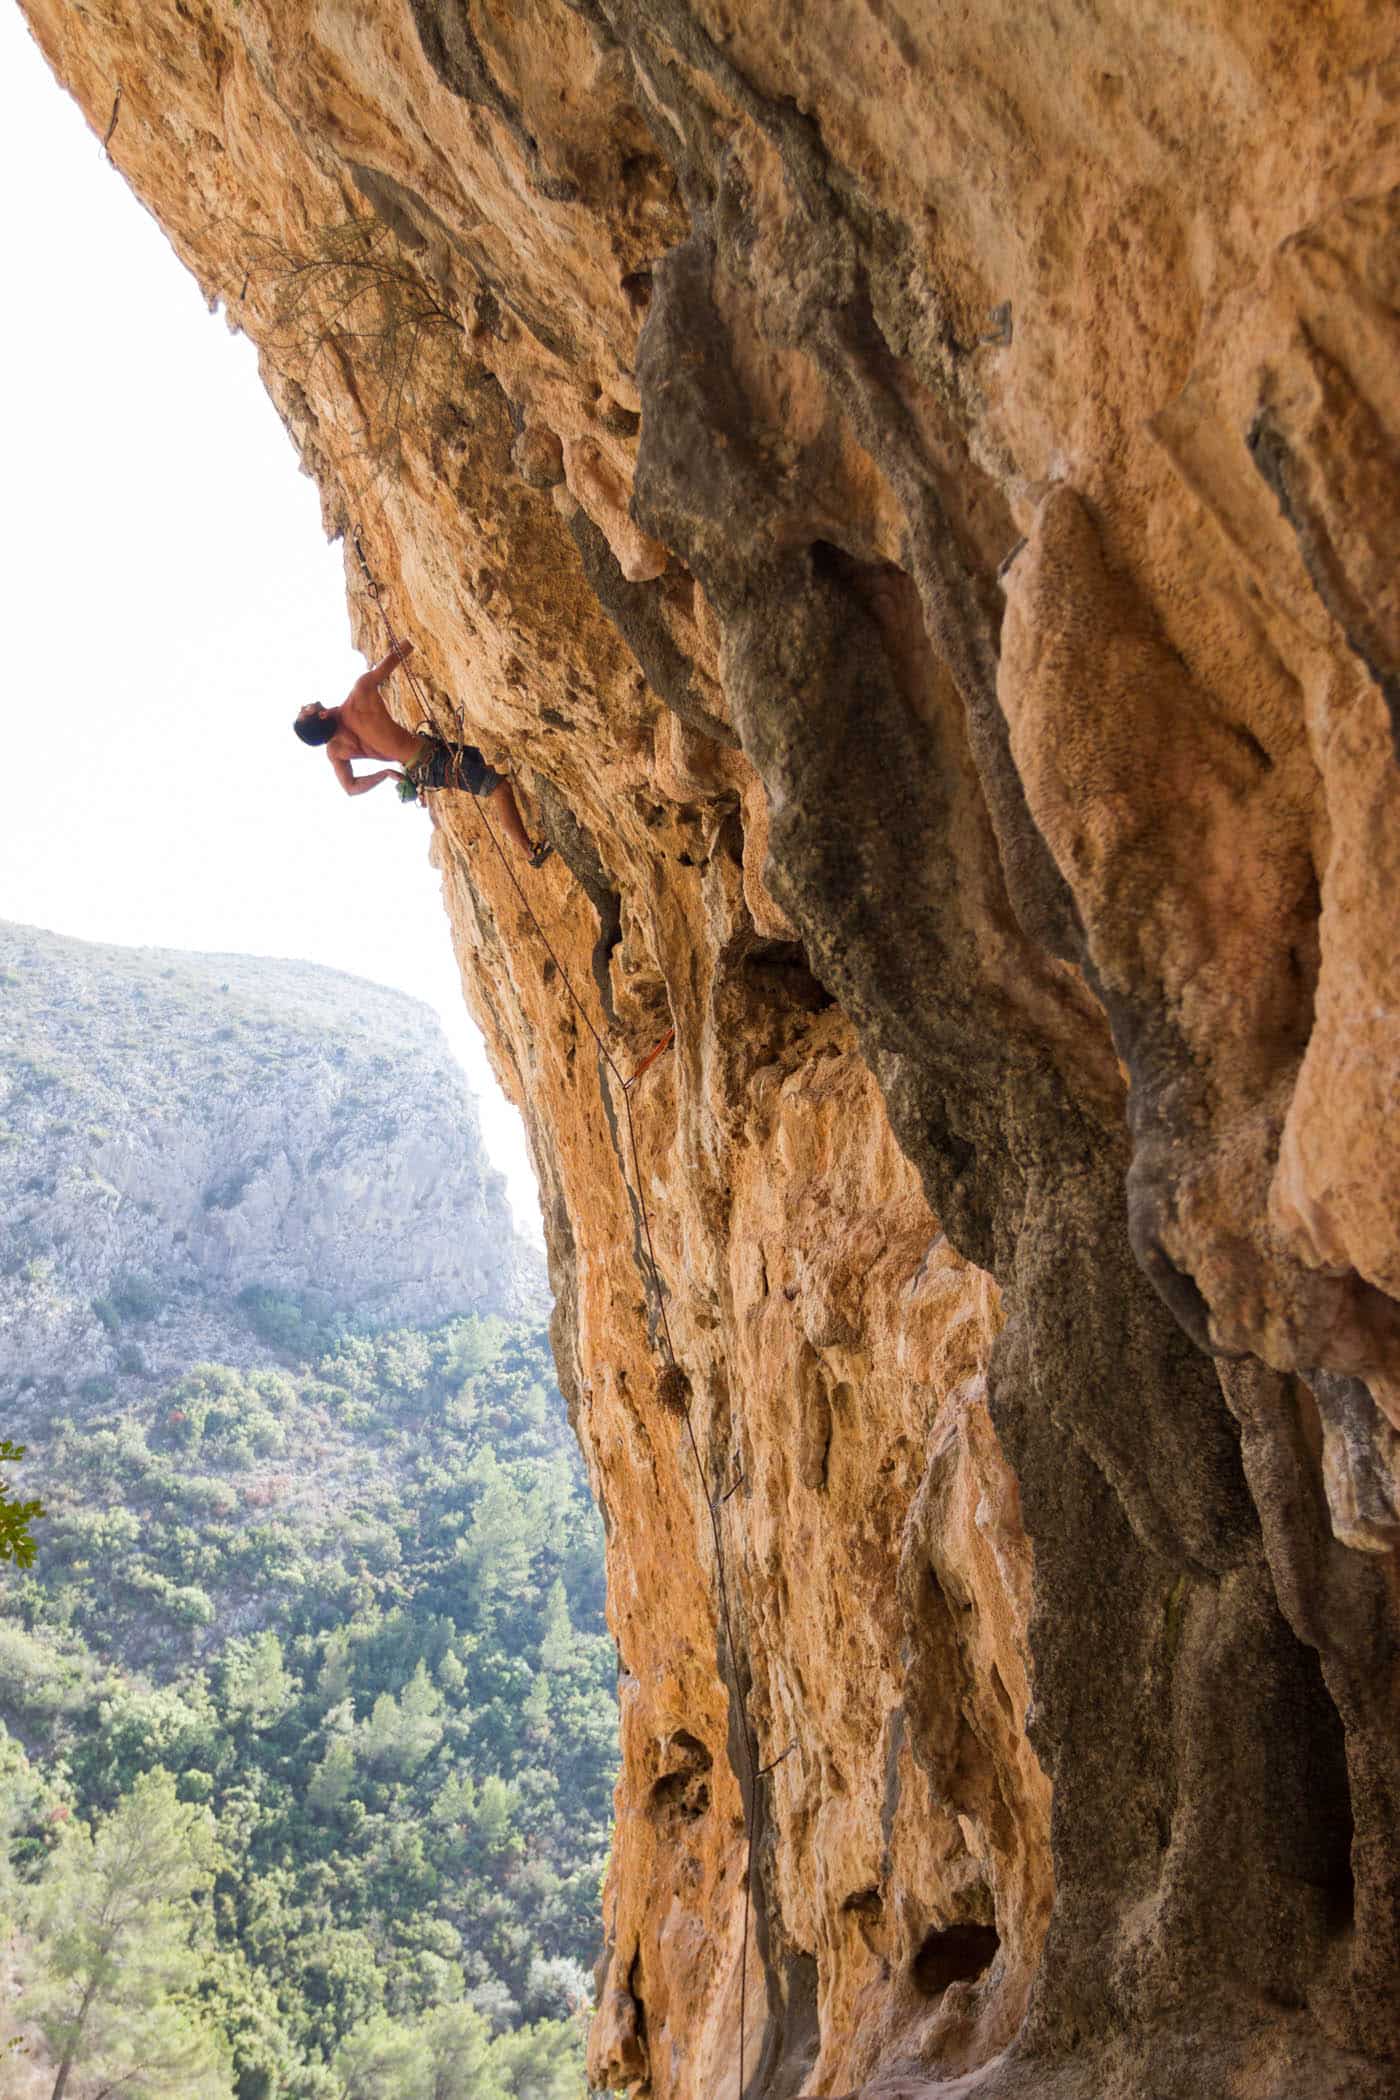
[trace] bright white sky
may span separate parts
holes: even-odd
[[[0,780],[0,915],[91,940],[306,958],[397,986],[434,1005],[478,1095],[486,1144],[507,1180],[521,1228],[539,1238],[538,1203],[519,1120],[496,1086],[463,1003],[436,876],[428,865],[429,818],[386,788],[350,802],[322,758],[294,742],[289,723],[305,699],[337,700],[364,664],[350,646],[340,550],[324,543],[316,494],[259,382],[252,347],[207,310],[198,288],[51,76],[15,6],[0,0],[0,187],[9,199],[0,377],[6,416],[0,534],[5,761]]]

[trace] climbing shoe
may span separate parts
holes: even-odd
[[[529,856],[528,864],[533,870],[542,867],[552,854],[554,849],[551,843],[546,840],[537,844]]]

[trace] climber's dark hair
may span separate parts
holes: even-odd
[[[298,737],[309,746],[318,747],[327,744],[338,728],[338,719],[333,711],[322,715],[299,715],[294,721],[294,730]]]

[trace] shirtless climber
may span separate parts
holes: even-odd
[[[488,800],[507,836],[535,868],[541,866],[552,850],[546,842],[534,847],[523,825],[508,779],[492,769],[476,747],[451,745],[433,735],[412,733],[393,720],[378,691],[398,665],[412,653],[413,643],[398,643],[382,661],[355,682],[342,705],[330,709],[314,702],[302,708],[293,723],[296,733],[307,746],[322,746],[343,789],[351,796],[365,794],[387,779],[405,779],[418,789],[461,789]],[[356,757],[394,761],[377,772],[355,776],[350,767]]]

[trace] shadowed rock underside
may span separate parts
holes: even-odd
[[[736,2094],[747,1824],[752,1845],[746,2094],[1388,2096],[1400,2075],[1400,1764],[1396,1624],[1400,1323],[1397,899],[1400,895],[1400,188],[1393,20],[1366,3],[1038,8],[861,1],[738,9],[725,0],[373,0],[373,5],[25,0],[44,50],[101,133],[119,167],[260,357],[334,533],[355,525],[419,654],[438,726],[461,718],[560,849],[527,893],[622,1071],[677,1030],[634,1094],[644,1189],[628,1186],[619,1094],[465,797],[437,803],[434,843],[471,1005],[528,1124],[545,1198],[561,1374],[607,1523],[625,1754],[592,2055],[597,2080],[673,2100]],[[658,1318],[637,1196],[644,1193],[696,1438],[656,1394]],[[346,579],[365,649],[381,638],[353,558]],[[717,1500],[730,1634],[721,1613],[707,1497]],[[767,1774],[747,1783],[743,1715]]]

